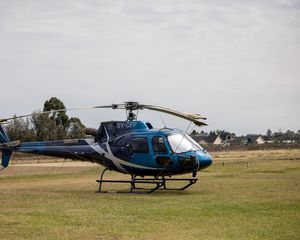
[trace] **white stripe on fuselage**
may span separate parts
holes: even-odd
[[[97,143],[90,145],[95,151],[102,155],[103,153],[104,155],[104,156],[113,162],[116,167],[120,170],[124,172],[128,172],[122,167],[122,165],[139,169],[160,170],[158,169],[160,168],[153,168],[130,163],[114,156],[112,152],[108,143],[106,143],[106,145],[108,152],[106,152],[103,148],[99,147],[101,146]]]

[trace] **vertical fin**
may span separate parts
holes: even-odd
[[[9,150],[5,149],[3,150],[2,151],[2,161],[1,166],[2,164],[3,168],[6,168],[9,164],[10,159],[11,157],[11,153],[13,153]],[[9,143],[10,141],[8,136],[3,128],[1,124],[0,125],[0,147],[1,145],[1,144],[5,143]]]
[[[0,164],[4,167],[2,168],[6,168],[9,164],[9,163],[11,156],[12,152],[8,150],[3,150],[2,153],[2,164]]]
[[[6,133],[1,124],[0,125],[0,143],[6,143],[10,141],[9,138]]]

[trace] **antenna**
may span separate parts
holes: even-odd
[[[159,116],[164,125],[164,128],[167,128],[166,124],[161,115],[160,113]]]

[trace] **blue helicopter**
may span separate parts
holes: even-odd
[[[129,193],[151,193],[157,190],[184,190],[197,182],[197,172],[206,168],[212,164],[212,159],[209,153],[189,136],[186,131],[168,128],[155,129],[150,122],[141,121],[137,120],[137,111],[145,109],[157,111],[173,115],[189,121],[197,126],[203,126],[208,125],[202,121],[207,119],[197,114],[186,114],[166,108],[157,106],[140,104],[137,102],[124,102],[126,103],[91,107],[92,108],[101,108],[122,109],[126,110],[127,120],[123,121],[114,121],[102,122],[98,129],[89,128],[85,129],[86,134],[91,136],[91,138],[85,139],[77,139],[53,141],[25,142],[16,141],[11,142],[3,127],[0,124],[0,149],[2,152],[2,165],[5,169],[9,164],[12,152],[17,152],[46,155],[50,156],[97,163],[105,167],[100,176],[98,192],[109,192],[102,189],[103,183],[125,183],[130,185]],[[132,176],[130,180],[114,180],[104,179],[104,174],[108,169]],[[186,183],[183,187],[177,188],[169,188],[166,184],[172,181],[177,181]],[[192,178],[172,178],[173,175],[187,174],[191,172]],[[72,110],[77,110],[83,108],[74,108],[72,109],[64,109],[42,112],[42,114]],[[0,123],[4,123],[15,118],[0,119]],[[19,118],[30,116],[33,114],[16,117]],[[139,187],[151,184],[149,188]]]

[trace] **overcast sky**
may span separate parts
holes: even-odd
[[[108,0],[53,0],[49,1],[33,0],[0,0],[0,97],[1,105],[0,118],[27,113],[42,108],[44,101],[53,96],[60,98],[67,107],[89,106],[116,103],[131,100],[168,107],[181,111],[200,113],[208,118],[208,125],[202,130],[225,129],[239,134],[252,133],[265,133],[268,128],[274,131],[300,128],[300,1],[284,0],[259,0],[255,1],[227,0],[222,1],[178,0]],[[87,126],[96,127],[100,121],[124,119],[124,112],[101,110],[87,110],[68,114],[79,117]],[[151,120],[158,128],[163,125],[158,114],[146,110],[140,114],[140,119]],[[160,114],[170,127],[186,128],[187,122]]]

